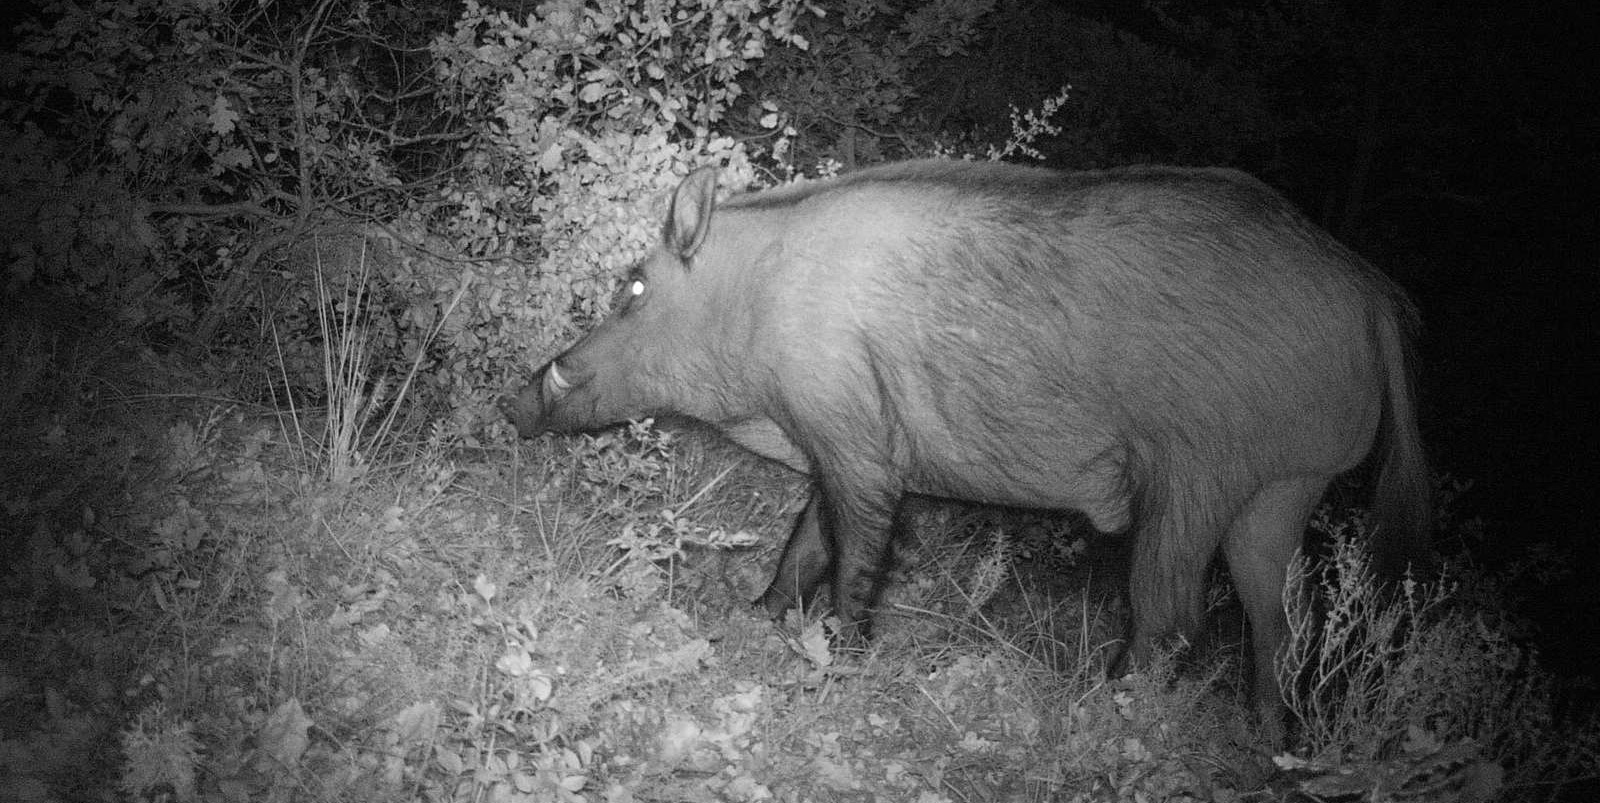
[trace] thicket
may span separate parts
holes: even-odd
[[[48,285],[180,342],[241,354],[246,364],[275,366],[253,378],[258,386],[313,393],[320,380],[319,281],[330,298],[350,297],[356,278],[370,279],[356,322],[367,330],[373,374],[417,372],[420,398],[474,411],[512,372],[604,310],[611,279],[649,243],[649,203],[690,167],[724,163],[730,184],[753,182],[749,145],[720,133],[721,123],[743,96],[739,77],[772,47],[805,47],[793,26],[808,10],[801,2],[548,2],[521,16],[487,5],[377,5],[339,0],[274,4],[103,0],[92,4],[48,3],[18,29],[16,50],[0,67],[9,96],[0,110],[9,288]]]
[[[492,3],[372,4],[342,0],[276,4],[103,0],[40,3],[13,34],[16,48],[1,61],[0,228],[7,240],[7,288],[50,287],[163,341],[231,355],[261,392],[320,400],[325,338],[317,310],[324,299],[361,299],[349,322],[362,328],[372,376],[410,377],[413,398],[444,412],[454,435],[472,437],[492,395],[607,307],[611,281],[649,245],[661,195],[695,165],[722,164],[726,187],[766,185],[799,174],[932,150],[936,132],[917,121],[893,122],[916,92],[909,78],[931,58],[959,55],[988,6],[946,2],[899,7],[857,1],[828,9],[798,0]],[[893,151],[850,137],[864,125],[894,130],[903,147]],[[815,148],[817,120],[858,120]],[[829,168],[826,158],[844,148],[846,158]],[[811,98],[803,87],[823,87],[831,94]],[[831,51],[814,57],[810,37]]]

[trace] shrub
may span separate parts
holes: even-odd
[[[1456,591],[1461,583],[1494,586],[1494,577],[1442,575],[1435,583],[1409,578],[1392,591],[1373,577],[1353,523],[1330,524],[1324,517],[1317,522],[1332,538],[1332,557],[1320,567],[1303,558],[1291,570],[1284,594],[1291,621],[1291,638],[1282,661],[1287,702],[1298,721],[1306,760],[1284,759],[1288,768],[1328,773],[1305,789],[1315,794],[1413,794],[1425,789],[1453,788],[1461,799],[1489,799],[1503,783],[1509,792],[1523,794],[1594,775],[1600,750],[1592,723],[1565,723],[1558,718],[1558,689],[1531,649],[1515,641],[1495,619],[1496,612],[1463,603]]]

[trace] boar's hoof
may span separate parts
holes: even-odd
[[[799,598],[780,589],[778,585],[774,584],[765,591],[761,597],[754,601],[752,605],[763,610],[772,620],[781,622],[789,610],[804,609],[808,606]]]

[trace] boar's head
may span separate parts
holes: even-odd
[[[714,367],[728,362],[720,357],[729,338],[727,305],[734,297],[725,281],[729,258],[706,247],[715,205],[716,170],[704,167],[685,178],[674,193],[658,246],[628,274],[618,291],[610,316],[558,357],[543,365],[525,388],[501,401],[501,408],[524,438],[546,431],[573,432],[597,428],[625,420],[674,414],[715,419],[718,406],[725,401],[725,385]]]

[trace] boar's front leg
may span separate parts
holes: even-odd
[[[790,608],[811,606],[824,580],[830,580],[834,611],[844,625],[846,640],[870,636],[871,613],[881,586],[883,567],[892,537],[892,526],[900,520],[895,514],[897,502],[893,494],[855,494],[844,498],[843,504],[830,504],[838,495],[818,486],[812,494],[795,525],[781,557],[773,580],[758,602],[773,618],[781,618]]]
[[[819,523],[819,493],[815,488],[795,523],[790,537],[783,551],[775,577],[758,602],[775,619],[781,618],[788,610],[798,607],[805,609],[811,605],[824,580],[828,578],[833,561],[829,546],[824,540]]]
[[[871,637],[872,615],[881,587],[896,514],[901,498],[899,491],[887,483],[856,482],[833,476],[822,479],[818,517],[822,537],[833,559],[832,595],[834,612],[841,621],[843,639],[848,642]]]

